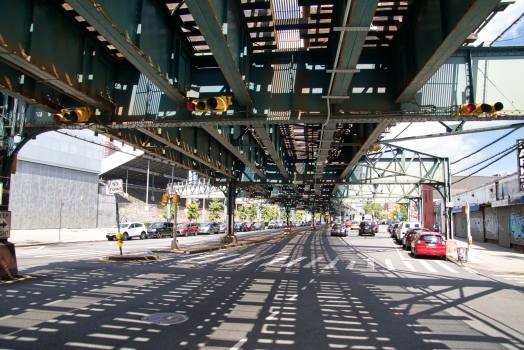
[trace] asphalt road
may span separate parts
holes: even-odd
[[[19,272],[32,277],[9,284],[0,284],[0,349],[153,349],[351,349],[524,349],[524,280],[507,280],[479,271],[472,271],[443,260],[433,259],[414,259],[383,232],[374,237],[359,237],[355,230],[346,237],[331,237],[324,231],[252,246],[188,256],[163,254],[158,262],[106,262],[98,259],[104,249],[115,249],[107,242],[72,245],[60,253],[72,257],[60,257],[57,250],[54,259],[37,256],[49,248],[18,249],[19,261],[29,261]],[[145,250],[151,244],[170,240],[126,241],[124,249]],[[23,256],[30,251],[34,259],[49,259],[35,261]],[[74,255],[84,252],[83,258]]]

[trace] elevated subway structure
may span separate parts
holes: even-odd
[[[259,198],[265,198],[287,208],[305,208],[313,212],[330,212],[336,203],[335,193],[352,175],[358,163],[396,122],[459,121],[479,120],[477,116],[454,116],[457,104],[499,97],[476,88],[480,84],[476,70],[470,69],[478,57],[516,59],[515,65],[522,64],[522,48],[461,48],[471,34],[505,6],[497,0],[448,1],[441,6],[433,1],[332,0],[326,1],[206,1],[135,0],[124,10],[112,0],[64,0],[7,0],[0,3],[0,87],[3,119],[2,180],[5,190],[9,190],[9,172],[17,150],[30,138],[49,130],[87,128],[144,151],[146,156],[172,163],[180,170],[191,171],[226,189],[230,216],[237,191]],[[232,96],[232,105],[222,112],[194,112],[187,103],[220,96]],[[59,111],[75,107],[88,108],[91,114],[88,120],[79,122],[54,117]],[[500,111],[498,119],[524,119],[519,109]],[[7,210],[9,191],[3,191],[2,209]],[[443,77],[438,87],[426,84],[430,79]],[[438,94],[441,88],[449,89],[447,94]],[[449,73],[450,64],[459,70]]]

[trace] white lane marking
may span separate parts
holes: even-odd
[[[392,263],[390,259],[385,259],[386,266],[388,270],[395,270],[394,265],[393,267]]]
[[[351,262],[347,265],[346,269],[353,269],[355,265],[356,261],[349,261]]]
[[[219,263],[219,265],[224,265],[232,263],[237,261],[246,259],[255,255],[256,254],[249,254],[251,255],[242,256],[238,258],[224,262]]]
[[[305,286],[300,289],[303,290],[304,290],[308,287]]]
[[[292,296],[288,299],[286,300],[291,301],[297,300],[296,299],[298,296],[298,294],[296,294]]]
[[[412,271],[415,272],[417,271],[413,266],[411,263],[412,262],[406,261],[405,260],[403,261],[407,268]]]
[[[468,267],[464,267],[464,269],[465,269],[471,273],[475,274],[479,276],[479,278],[483,280],[487,279],[489,278],[483,275],[483,274],[476,271]]]
[[[196,264],[200,264],[212,262],[223,259],[233,256],[236,256],[240,254],[232,254],[228,256],[222,256],[207,260],[201,261],[196,262]]]
[[[259,265],[262,266],[268,266],[279,261],[285,260],[289,258],[289,256],[285,256],[287,257],[282,257],[274,259],[266,263]]]
[[[214,256],[220,255],[224,255],[226,253],[214,253],[216,254],[211,254],[203,255],[186,259],[178,261],[176,262],[178,263],[182,263],[195,260],[202,259]]]
[[[312,283],[316,280],[312,279],[308,282],[311,283]]]
[[[244,338],[242,339],[235,344],[232,348],[229,349],[231,350],[239,350],[242,345],[248,341],[246,340],[248,339]]]
[[[401,255],[400,250],[399,250],[397,245],[394,243],[394,239],[393,237],[391,241],[390,239],[390,243],[394,246],[395,250],[399,256],[401,260],[406,260],[406,258]]]
[[[303,267],[304,268],[311,268],[314,263],[315,265],[315,263],[320,261],[324,259],[322,257],[317,259],[316,259],[312,261]]]
[[[434,272],[436,273],[439,272],[432,267],[425,261],[423,260],[419,260],[422,265],[428,270],[431,272]]]
[[[265,259],[272,257],[273,256],[277,254],[271,254],[269,255],[263,256],[259,258],[254,259],[246,262],[242,264],[242,266],[246,266],[252,263]]]
[[[294,265],[294,264],[303,260],[307,258],[308,257],[301,257],[299,258],[298,258],[286,264],[282,265],[282,267],[290,267]]]
[[[336,263],[340,260],[338,256],[336,258],[323,268],[324,269],[330,269],[334,267]]]
[[[279,315],[279,311],[275,311],[267,317],[266,320],[270,320],[274,319],[274,318],[278,313]]]
[[[40,250],[45,248],[45,246],[40,246],[42,247],[38,247],[37,250]]]
[[[375,269],[374,264],[374,258],[368,258],[367,261],[368,268],[375,270],[373,269]]]
[[[436,261],[437,265],[438,264],[447,270],[453,273],[457,273],[459,272],[455,270],[448,266],[444,262],[440,261]]]

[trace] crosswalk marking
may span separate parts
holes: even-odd
[[[224,265],[232,263],[237,261],[246,259],[255,255],[256,254],[249,254],[251,255],[242,256],[228,261],[219,263],[219,265]]]
[[[216,257],[212,259],[201,261],[195,262],[198,264],[200,264],[212,262],[223,259],[233,256],[236,256],[240,254],[232,254],[228,256],[222,256]]]
[[[268,266],[279,261],[285,260],[289,258],[289,256],[284,256],[286,257],[282,257],[274,259],[266,263],[259,265],[262,266]]]
[[[439,272],[432,267],[425,261],[423,260],[419,260],[422,265],[428,270],[431,272],[434,272],[436,273]]]
[[[290,267],[294,265],[294,264],[303,260],[307,258],[308,257],[300,257],[300,258],[293,260],[290,262],[286,264],[282,265],[282,267]]]
[[[271,254],[269,255],[263,256],[259,258],[254,259],[246,262],[242,264],[242,266],[246,266],[252,263],[269,258],[277,254]]]
[[[453,273],[457,273],[459,272],[455,270],[448,266],[444,262],[440,261],[436,261],[437,265],[438,264],[447,270]]]
[[[336,263],[340,260],[338,256],[335,259],[326,266],[325,265],[324,269],[330,269],[334,267]]]
[[[356,261],[349,261],[351,262],[347,265],[346,269],[353,269],[355,265]]]
[[[373,270],[375,269],[374,262],[374,258],[368,258],[367,261],[367,265],[369,269],[373,269]]]
[[[388,270],[395,270],[394,265],[393,267],[392,263],[390,259],[385,259],[386,266]]]
[[[311,268],[313,265],[314,264],[322,260],[323,260],[322,256],[321,258],[318,258],[305,265],[303,268]]]
[[[404,263],[408,269],[414,272],[416,272],[417,271],[411,263],[411,262],[404,260],[403,261]]]
[[[216,254],[211,254],[203,255],[186,259],[181,260],[176,263],[184,263],[190,261],[201,259],[203,259],[214,256],[220,255],[224,255],[226,253],[214,253]]]
[[[55,258],[62,257],[72,257],[89,255],[93,255],[97,256],[107,254],[116,253],[116,250],[108,250],[106,251],[86,252],[73,252],[67,253],[51,254],[43,255],[33,256],[33,258],[42,258],[51,257]]]

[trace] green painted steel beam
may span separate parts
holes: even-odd
[[[396,103],[409,103],[415,95],[422,87],[458,48],[465,42],[467,37],[476,30],[499,3],[499,0],[445,0],[441,1],[425,0],[413,4],[414,8],[403,24],[402,32],[395,48],[396,56],[395,72],[397,83],[397,92]]]
[[[106,112],[110,112],[113,108],[111,92],[114,86],[114,79],[115,63],[106,47],[92,35],[86,35],[75,18],[68,19],[66,11],[61,7],[56,7],[42,0],[6,0],[0,2],[0,59],[11,66],[62,93],[67,95],[83,104],[87,104]]]
[[[248,45],[249,34],[245,23],[241,22],[239,18],[243,18],[243,14],[239,13],[235,2],[231,0],[220,1],[200,0],[186,0],[185,2],[198,26],[223,74],[234,94],[236,99],[241,106],[253,106],[252,98],[244,80],[245,79],[249,81],[249,72],[251,49]]]
[[[185,96],[176,85],[179,80],[178,72],[174,72],[175,62],[182,54],[176,46],[177,36],[174,32],[169,22],[169,13],[166,8],[162,11],[163,7],[157,5],[154,0],[141,0],[127,1],[124,7],[119,1],[105,0],[99,0],[95,2],[88,0],[65,0],[68,4],[92,26],[135,67],[150,80],[170,99],[179,105],[185,105]]]
[[[342,31],[340,34],[338,49],[332,69],[356,69],[368,32],[358,31]],[[351,6],[351,14],[348,13],[346,21],[342,23],[342,27],[370,27],[378,4],[378,0],[357,0],[350,2],[345,6]],[[327,92],[333,96],[345,96],[347,93],[354,74],[360,73],[333,73],[331,90]],[[337,99],[331,99],[330,102],[334,104],[342,103],[344,101]]]

